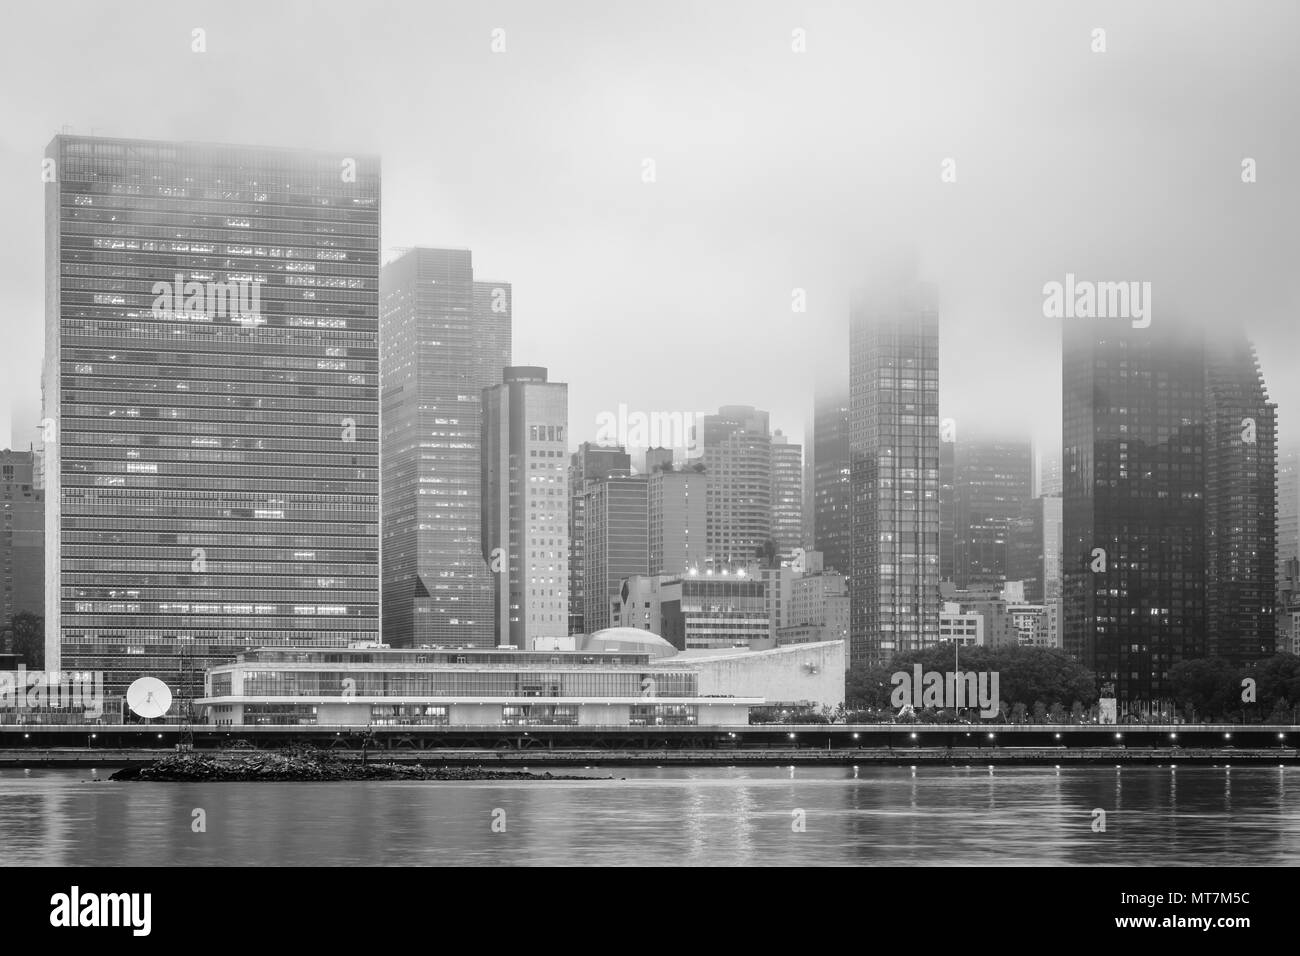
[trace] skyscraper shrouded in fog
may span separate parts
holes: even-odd
[[[502,383],[483,390],[482,461],[482,554],[493,576],[496,644],[532,650],[562,648],[569,639],[569,523],[568,458],[566,440],[568,410],[567,384],[548,381],[546,368],[514,365],[503,370]]]
[[[481,461],[482,389],[500,382],[502,370],[510,364],[512,287],[506,282],[476,281],[469,250],[414,248],[383,267],[380,330],[383,415],[382,454],[383,529],[383,639],[394,646],[493,646],[494,608],[491,575],[483,559],[481,541]]]
[[[850,567],[850,546],[851,462],[849,450],[849,395],[847,387],[818,392],[814,405],[812,450],[813,454],[813,539],[815,549],[822,552],[825,567],[847,575]]]
[[[137,676],[156,675],[175,687],[183,653],[196,690],[204,667],[250,647],[287,644],[334,645],[379,638],[378,351],[380,172],[378,159],[362,155],[60,135],[46,149],[57,175],[46,187],[46,353],[42,384],[45,420],[47,668],[106,672],[106,693],[119,695]]]
[[[1241,664],[1272,655],[1275,651],[1276,545],[1277,408],[1270,400],[1253,346],[1243,337],[1222,336],[1209,340],[1206,357],[1206,616],[1207,654]]]
[[[955,540],[953,546],[953,579],[958,589],[976,589],[998,584],[1008,579],[1010,528],[1030,499],[1033,481],[1033,459],[1030,441],[973,437],[968,429],[955,441],[953,469],[953,515]]]
[[[1063,370],[1063,586],[1065,647],[1129,703],[1153,706],[1170,696],[1169,672],[1178,662],[1212,653],[1242,662],[1272,653],[1272,604],[1262,595],[1274,576],[1271,532],[1274,516],[1275,410],[1267,399],[1252,349],[1243,343],[1208,342],[1197,329],[1154,325],[1143,330],[1104,320],[1066,325]]]
[[[852,539],[850,663],[884,664],[895,654],[939,643],[939,413],[938,316],[935,290],[931,285],[914,283],[892,293],[857,298],[852,305],[850,349],[850,435],[852,499]]]

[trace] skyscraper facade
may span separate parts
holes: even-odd
[[[950,582],[955,581],[955,555],[957,540],[955,468],[955,437],[951,434],[945,434],[941,431],[939,450],[940,502],[939,507],[940,521],[939,556],[940,580]]]
[[[1277,418],[1276,406],[1270,402],[1254,349],[1243,336],[1211,341],[1206,354],[1206,492],[1206,653],[1239,665],[1275,654]]]
[[[770,472],[771,538],[775,542],[778,560],[791,561],[796,550],[803,546],[803,475],[802,446],[791,442],[779,429],[772,437],[770,444],[771,460]]]
[[[45,426],[47,668],[106,672],[106,693],[117,696],[140,675],[157,675],[187,693],[198,691],[203,669],[249,647],[292,644],[335,646],[379,637],[378,351],[380,167],[374,156],[58,135],[45,152],[56,173],[46,187],[47,269],[46,354],[42,380]]]
[[[630,455],[623,446],[609,446],[584,441],[570,457],[568,478],[569,506],[569,635],[587,634],[585,615],[585,498],[589,483],[612,476],[627,476],[631,474]]]
[[[492,646],[494,639],[493,588],[481,545],[481,390],[498,382],[510,359],[512,289],[509,283],[475,281],[469,250],[411,249],[383,268],[380,328],[383,416],[382,453],[383,535],[383,639],[394,646]]]
[[[767,412],[748,406],[723,406],[716,415],[704,415],[702,443],[707,485],[707,553],[709,562],[719,569],[746,566],[771,537],[771,442]]]
[[[584,619],[587,632],[611,627],[611,600],[618,594],[623,581],[630,576],[648,573],[648,523],[647,475],[596,478],[588,482],[584,497],[584,526],[585,538],[584,561]]]
[[[705,567],[706,509],[706,491],[707,479],[701,463],[695,463],[675,471],[670,465],[649,473],[647,491],[648,499],[649,575],[684,574],[691,568]]]
[[[568,479],[566,438],[568,409],[566,384],[548,381],[545,367],[517,366],[503,369],[503,382],[483,390],[482,463],[482,555],[494,580],[495,643],[525,649],[560,647],[568,636],[569,602]]]
[[[1205,654],[1205,472],[1204,347],[1198,334],[1166,325],[1134,330],[1124,323],[1083,321],[1067,324],[1063,338],[1063,561],[1064,647],[1128,702],[1155,702],[1170,696],[1169,672],[1178,662]]]
[[[954,548],[954,582],[962,590],[998,584],[1008,579],[1008,546],[1010,527],[1032,496],[1033,470],[1031,447],[1029,441],[985,440],[964,435],[955,442],[954,457],[953,512],[955,537]]]
[[[852,307],[850,349],[850,436],[852,496],[852,539],[850,663],[884,664],[896,654],[936,644],[939,636],[939,414],[938,315],[933,287],[916,284],[900,293],[856,300]]]
[[[850,483],[851,463],[849,448],[849,399],[848,390],[820,392],[815,400],[813,440],[814,505],[813,516],[815,549],[822,552],[825,567],[847,574],[850,568],[851,534],[850,521],[851,487]]]

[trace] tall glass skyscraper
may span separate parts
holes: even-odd
[[[1269,398],[1253,346],[1243,337],[1227,337],[1208,343],[1206,366],[1206,495],[1207,653],[1240,665],[1275,653],[1276,543],[1277,409]]]
[[[1195,332],[1160,324],[1139,330],[1113,321],[1079,320],[1066,325],[1063,340],[1063,561],[1064,647],[1128,702],[1153,701],[1169,696],[1168,671],[1181,660],[1202,656],[1205,648],[1205,498],[1204,349]]]
[[[1181,661],[1212,654],[1241,664],[1274,653],[1276,409],[1269,401],[1252,347],[1243,338],[1207,337],[1198,329],[1167,324],[1143,329],[1081,321],[1066,327],[1063,375],[1064,647],[1109,683],[1132,710],[1163,708],[1170,698],[1170,670]]]
[[[510,364],[512,288],[509,283],[475,281],[470,251],[418,248],[405,253],[382,270],[381,350],[383,385],[383,636],[394,646],[492,646],[494,642],[492,581],[481,547],[481,461],[482,389],[500,382],[502,370]]]
[[[815,398],[812,447],[814,489],[813,504],[814,547],[822,553],[824,566],[847,575],[850,569],[851,519],[850,515],[851,489],[850,483],[851,463],[849,448],[849,399],[848,388],[818,392]]]
[[[850,349],[850,436],[852,505],[850,663],[885,664],[896,654],[936,644],[939,639],[939,327],[935,290],[927,284],[914,284],[900,292],[856,300],[852,307]]]
[[[1033,478],[1033,460],[1030,441],[983,439],[962,434],[955,441],[953,491],[954,542],[953,547],[954,572],[953,579],[957,588],[964,590],[1000,585],[1008,579],[1010,529],[1031,497]]]
[[[175,687],[184,665],[198,689],[203,668],[249,647],[292,644],[335,645],[378,638],[378,316],[380,169],[377,157],[266,148],[57,136],[46,150],[54,176],[46,187],[46,353],[43,377],[47,545],[47,668],[106,672],[106,692],[119,695],[137,676],[156,675]]]

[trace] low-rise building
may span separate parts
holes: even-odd
[[[265,648],[240,654],[236,661],[209,669],[203,698],[197,702],[210,724],[234,726],[260,724],[357,727],[403,725],[459,727],[556,726],[731,726],[748,724],[749,708],[792,703],[811,707],[836,706],[843,698],[844,643],[832,642],[754,652],[741,648],[681,652],[651,631],[613,628],[583,637],[581,650],[540,652],[505,648]]]

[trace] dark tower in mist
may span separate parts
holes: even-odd
[[[382,483],[383,501],[383,635],[394,646],[493,646],[494,610],[492,578],[480,550],[482,389],[500,382],[503,369],[511,363],[511,284],[475,281],[470,250],[416,248],[385,266],[382,271],[381,364],[383,387]]]
[[[814,547],[823,554],[824,567],[848,574],[850,568],[851,522],[851,462],[849,448],[849,390],[845,387],[818,394],[815,400],[812,445],[813,453],[813,505]]]
[[[1206,364],[1206,545],[1207,653],[1240,664],[1275,653],[1276,530],[1277,422],[1276,407],[1269,399],[1254,349],[1243,337],[1210,344]]]
[[[983,439],[961,434],[955,442],[953,473],[953,520],[954,524],[953,579],[959,590],[1001,585],[1009,578],[1009,544],[1012,525],[1017,521],[1032,495],[1033,473],[1032,447],[1029,441]]]
[[[935,290],[929,285],[910,283],[888,293],[857,299],[852,306],[850,340],[851,582],[850,662],[884,663],[896,654],[935,644],[939,639],[939,329]]]
[[[1064,646],[1130,703],[1153,702],[1169,697],[1169,671],[1180,661],[1213,654],[1241,664],[1274,653],[1276,410],[1268,398],[1253,348],[1242,338],[1206,338],[1196,329],[1154,324],[1143,330],[1112,322],[1083,320],[1067,325],[1064,341],[1063,506]]]
[[[1156,324],[1141,330],[1116,320],[1070,320],[1063,336],[1063,647],[1095,672],[1099,681],[1112,681],[1121,700],[1148,701],[1168,696],[1168,673],[1177,662],[1205,654],[1205,454],[1203,345],[1192,331]]]

